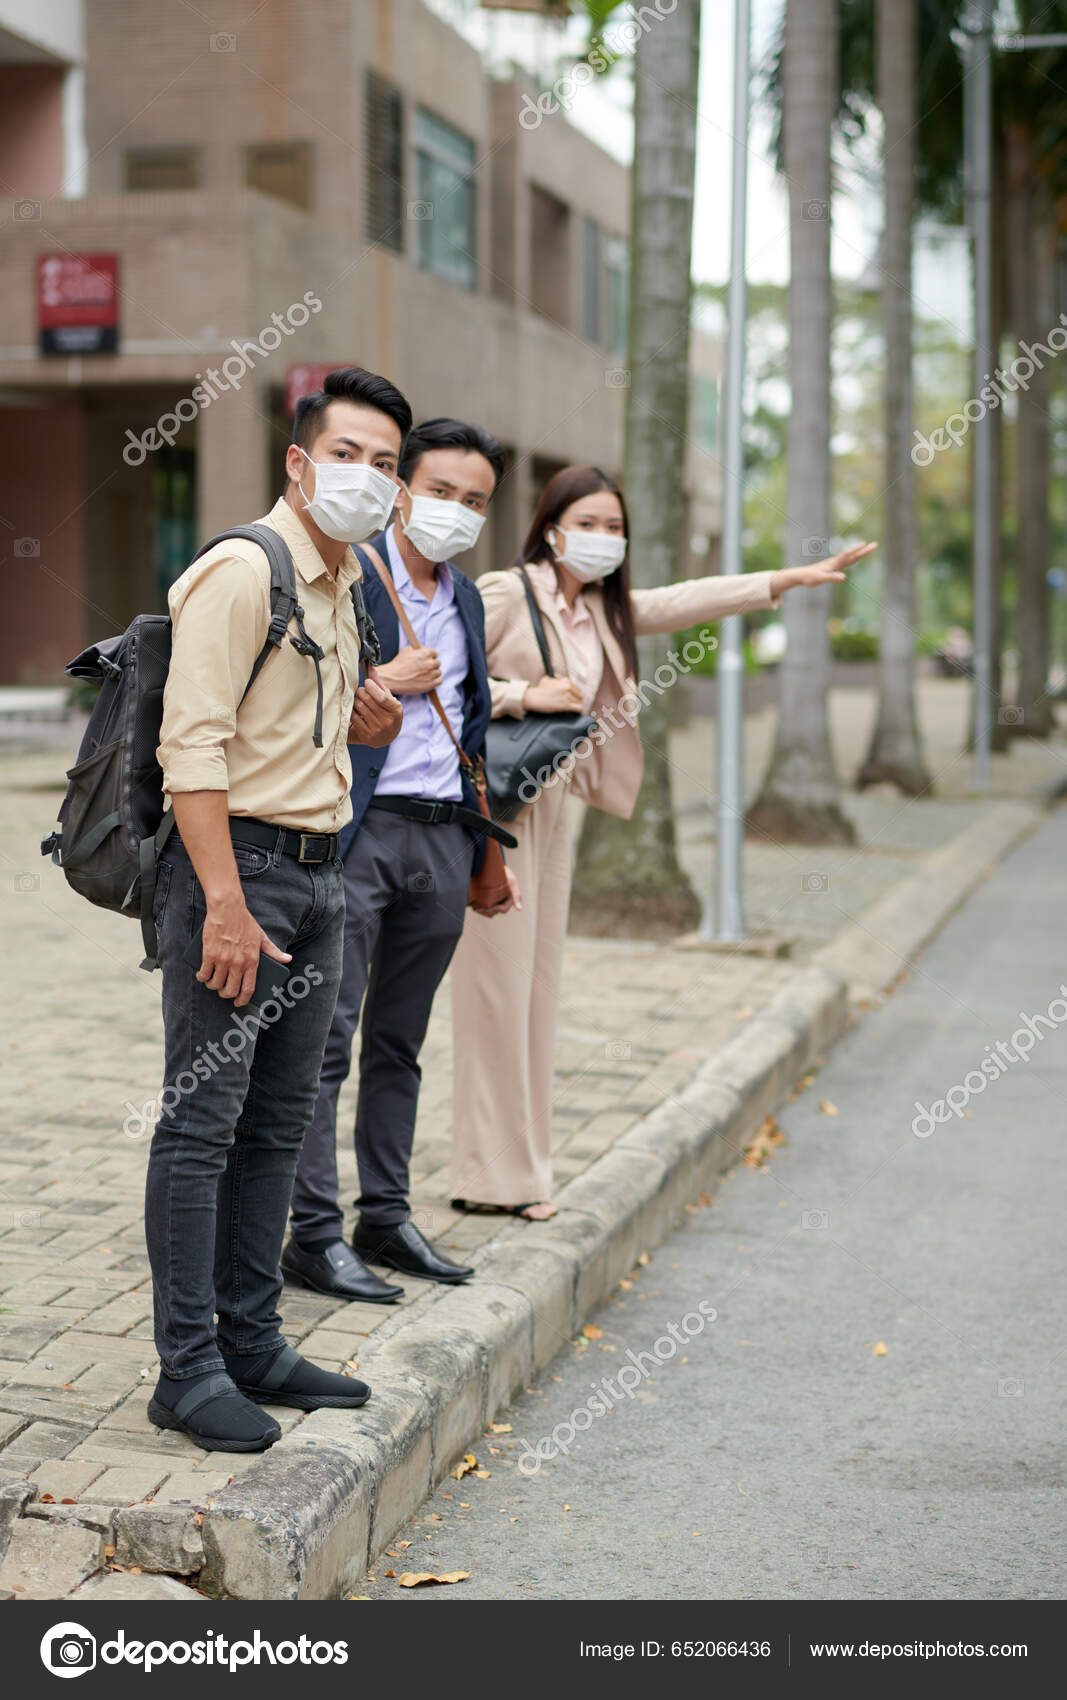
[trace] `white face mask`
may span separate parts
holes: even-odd
[[[411,510],[407,519],[401,518],[402,529],[416,550],[427,560],[438,563],[474,547],[485,524],[485,516],[456,501],[421,495],[410,495],[411,499]]]
[[[627,541],[622,535],[579,531],[564,531],[558,527],[546,536],[557,558],[574,577],[585,583],[594,582],[618,569],[626,555]]]
[[[315,462],[301,448],[301,452],[315,469],[315,493],[309,500],[301,488],[305,507],[320,530],[335,541],[350,543],[362,543],[382,530],[390,517],[397,494],[397,484],[371,465],[339,462]]]

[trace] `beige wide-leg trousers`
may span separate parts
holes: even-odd
[[[492,920],[469,913],[451,968],[454,1064],[451,1196],[483,1203],[517,1205],[550,1200],[552,1188],[550,1152],[553,1061],[561,966],[571,890],[573,826],[566,784],[546,788],[510,825],[520,843],[504,854],[520,885],[523,908]]]

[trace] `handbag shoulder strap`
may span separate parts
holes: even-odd
[[[355,550],[360,559],[365,555],[370,561],[390,601],[409,644],[413,648],[422,647],[400,599],[391,572],[376,550],[368,544],[363,544]],[[432,706],[446,730],[457,751],[462,770],[477,785],[477,771],[457,739],[435,689],[431,689],[428,694]]]
[[[546,675],[555,678],[549,655],[547,639],[541,614],[536,602],[529,576],[523,563],[518,563],[516,568],[521,578],[535,636],[541,656]]]

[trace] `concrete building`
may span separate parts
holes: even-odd
[[[315,370],[355,361],[386,373],[409,395],[418,418],[448,412],[484,423],[507,446],[508,470],[471,570],[510,559],[543,477],[572,459],[619,468],[625,386],[628,172],[558,115],[532,129],[518,123],[525,83],[488,77],[476,50],[419,0],[273,0],[251,13],[244,0],[214,0],[210,26],[194,8],[136,0],[0,0],[0,223],[0,542],[9,610],[0,632],[0,683],[52,683],[83,642],[123,627],[136,611],[156,608],[202,538],[265,511],[281,486],[293,395],[315,384]],[[693,422],[691,532],[717,533],[717,486],[704,405]],[[713,386],[718,350],[709,346],[697,361]]]

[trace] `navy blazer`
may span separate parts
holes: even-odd
[[[466,635],[470,665],[464,687],[464,709],[462,725],[457,734],[463,750],[470,758],[485,754],[486,733],[492,715],[486,652],[483,602],[474,581],[450,562],[456,605]],[[341,832],[341,856],[345,857],[358,832],[372,798],[388,747],[376,749],[361,745],[349,745],[352,770],[352,821]],[[359,545],[353,548],[363,569],[363,598],[380,640],[383,662],[394,659],[400,649],[400,628],[396,613],[372,563],[363,554]],[[462,804],[475,811],[478,807],[475,789],[461,770]],[[474,870],[479,868],[484,855],[485,835],[471,831],[476,847]],[[385,531],[369,541],[388,568]]]

